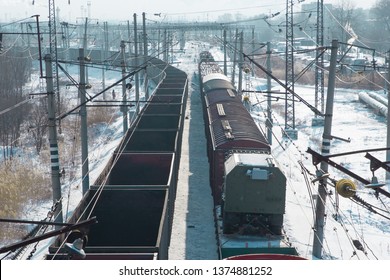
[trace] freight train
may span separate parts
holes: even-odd
[[[68,222],[73,224],[96,216],[97,223],[73,232],[60,234],[50,247],[46,259],[74,259],[83,258],[89,260],[99,259],[124,260],[136,259],[141,260],[154,260],[167,259],[171,232],[180,157],[185,108],[188,92],[188,81],[186,73],[155,58],[150,58],[148,70],[148,77],[154,77],[156,88],[125,135],[103,171],[94,183],[85,194]]]
[[[286,177],[276,164],[271,154],[271,147],[248,111],[244,106],[240,95],[228,78],[224,75],[210,52],[205,51],[200,54],[199,73],[207,143],[207,150],[210,166],[210,183],[214,199],[216,223],[219,245],[219,252],[220,258],[265,259],[294,259],[298,258],[296,249],[288,242],[283,233],[283,216],[285,211],[286,195]]]

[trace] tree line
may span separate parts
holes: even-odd
[[[27,103],[23,104],[23,101],[27,98],[23,88],[26,83],[30,79],[32,64],[32,60],[27,50],[17,47],[13,47],[0,54],[0,110],[2,113],[0,116],[0,144],[2,148],[3,157],[6,159],[12,157],[14,153],[14,148],[19,145],[19,140],[21,133],[21,127],[25,120],[27,120],[30,106]],[[5,110],[13,107],[16,107],[12,110]],[[23,105],[16,106],[21,103]]]

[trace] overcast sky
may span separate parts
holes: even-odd
[[[91,19],[112,20],[131,20],[134,13],[141,15],[144,11],[149,19],[159,20],[166,19],[173,19],[210,20],[215,20],[219,15],[227,13],[235,14],[252,15],[281,12],[281,14],[285,14],[286,0],[181,0],[86,0],[55,0],[55,4],[59,11],[56,11],[59,19],[67,21],[74,21],[78,18],[90,16]],[[48,13],[48,4],[49,0],[0,0],[0,22],[7,22],[24,18],[39,14],[42,21],[47,19]],[[335,4],[345,1],[350,1],[356,7],[368,8],[374,4],[377,0],[324,0],[324,3],[330,3]],[[303,3],[315,2],[315,0],[307,0]],[[294,9],[299,9],[298,0],[295,0],[297,7]],[[161,13],[161,18],[153,15]]]

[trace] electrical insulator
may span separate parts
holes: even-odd
[[[348,198],[353,197],[356,193],[356,186],[354,182],[348,179],[342,179],[336,182],[336,191],[343,197]]]

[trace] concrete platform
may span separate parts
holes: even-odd
[[[213,202],[209,180],[209,166],[206,149],[206,141],[202,111],[201,99],[197,82],[193,75],[189,91],[183,135],[182,151],[180,163],[178,183],[171,240],[169,251],[169,259],[184,260],[197,260],[218,259],[216,233],[213,210]]]

